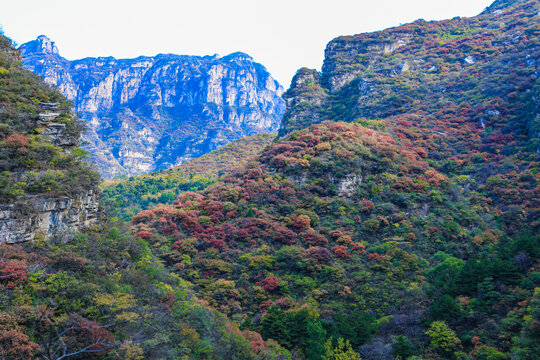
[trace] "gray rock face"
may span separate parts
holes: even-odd
[[[216,149],[236,139],[259,133],[277,131],[286,106],[281,96],[283,89],[271,76],[265,68],[244,53],[234,53],[224,57],[212,56],[199,57],[162,54],[152,57],[140,57],[135,59],[91,58],[69,61],[60,56],[54,43],[44,35],[20,47],[25,67],[43,77],[46,82],[57,87],[75,105],[75,109],[88,124],[88,129],[83,137],[102,175],[109,178],[121,174],[133,175],[171,167]]]
[[[344,178],[340,180],[337,187],[338,189],[338,195],[344,197],[351,197],[355,192],[357,188],[361,185],[363,177],[359,174],[347,174]]]
[[[56,121],[60,114],[58,111],[58,104],[54,103],[42,103],[41,105],[43,112],[39,113],[37,125],[41,136],[47,141],[56,146],[59,146],[65,148],[72,148],[80,145],[79,138],[71,134],[66,131],[66,124],[57,122]]]
[[[64,197],[60,198],[53,198],[35,197],[30,200],[24,205],[30,207],[31,211],[25,212],[18,209],[13,205],[0,204],[0,243],[14,243],[42,239],[46,239],[55,236],[60,237],[67,240],[71,238],[72,233],[78,230],[89,227],[97,222],[98,206],[98,198],[92,190],[88,192],[84,192],[73,198]]]
[[[99,214],[98,195],[95,190],[81,190],[72,196],[50,197],[43,195],[32,195],[22,204],[0,204],[0,243],[13,243],[58,237],[64,240],[70,240],[74,233],[97,223]],[[40,134],[47,142],[60,147],[67,152],[80,145],[79,138],[66,131],[66,125],[56,121],[60,115],[57,103],[41,103],[42,112],[38,116],[37,126]],[[24,177],[26,173],[21,173],[17,176]]]
[[[287,110],[284,116],[278,135],[282,136],[288,133],[293,129],[298,129],[306,127],[312,123],[316,123],[322,121],[321,114],[324,110],[322,106],[328,95],[327,90],[323,88],[321,76],[316,70],[306,68],[302,68],[297,72],[293,78],[291,86],[283,96],[287,105]]]
[[[355,36],[345,36],[335,39],[328,44],[325,50],[325,58],[322,69],[327,84],[331,92],[336,92],[352,80],[364,74],[366,70],[371,68],[383,58],[393,53],[400,48],[405,46],[410,43],[413,37],[410,33],[404,32],[395,32],[390,36],[380,39],[368,41],[356,41]],[[405,62],[399,65],[399,72],[406,72],[411,66]],[[354,58],[354,62],[348,60]]]

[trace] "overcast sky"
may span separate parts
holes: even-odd
[[[325,46],[333,37],[378,30],[410,22],[417,19],[434,20],[474,16],[481,12],[492,0],[274,0],[267,1],[257,0],[59,0],[3,0],[0,20],[4,33],[19,44],[35,39],[40,34],[46,35],[56,42],[61,55],[70,60],[86,57],[107,56],[126,58],[163,53],[195,55],[225,55],[237,51],[245,52],[264,65],[286,89],[296,70],[303,66],[320,69],[323,59]]]

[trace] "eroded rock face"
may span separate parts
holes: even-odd
[[[75,198],[63,197],[58,198],[34,197],[25,204],[28,210],[20,209],[12,204],[0,204],[0,243],[13,243],[50,238],[54,236],[67,240],[71,239],[74,232],[88,227],[96,223],[99,210],[97,195],[92,191],[79,193]]]
[[[94,189],[81,190],[70,196],[31,195],[23,202],[4,204],[0,203],[0,243],[15,243],[55,237],[66,241],[72,239],[74,233],[85,229],[97,223],[99,214],[98,195]],[[69,152],[80,145],[79,136],[68,131],[65,124],[58,121],[61,114],[57,103],[41,103],[42,112],[38,114],[37,127],[38,131],[42,138],[53,145],[58,146],[65,152]],[[22,180],[27,174],[23,172],[15,174]]]
[[[279,136],[285,135],[292,129],[300,129],[308,126],[312,123],[316,123],[321,121],[321,114],[324,109],[322,106],[327,97],[327,91],[323,88],[321,76],[316,70],[306,68],[302,68],[294,75],[290,88],[283,96],[286,102],[287,110],[283,117],[283,120],[279,132]]]
[[[346,84],[365,73],[367,69],[374,67],[383,58],[393,53],[400,48],[406,46],[414,38],[411,33],[397,31],[384,37],[378,39],[368,38],[364,35],[346,36],[336,38],[327,45],[325,52],[325,58],[322,69],[327,85],[332,93],[339,90]],[[405,72],[409,69],[408,63],[406,66]],[[350,59],[355,59],[351,63]]]
[[[344,197],[351,197],[355,193],[357,189],[361,184],[362,180],[362,176],[359,174],[347,174],[344,178],[340,180],[337,187],[338,189],[338,195]]]
[[[93,161],[105,178],[123,174],[133,175],[166,168],[179,164],[213,150],[241,137],[277,130],[286,106],[281,96],[283,89],[271,76],[265,68],[244,53],[234,53],[224,57],[214,56],[183,56],[168,54],[133,59],[91,58],[69,61],[60,56],[54,42],[43,35],[20,47],[25,66],[42,77],[48,83],[58,87],[65,96],[75,104],[75,109],[89,125],[83,138],[93,156]]]

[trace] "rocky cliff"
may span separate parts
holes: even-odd
[[[20,47],[25,67],[43,77],[46,82],[57,87],[74,105],[88,125],[84,138],[96,164],[103,176],[110,177],[123,174],[132,175],[168,168],[204,154],[241,137],[277,130],[286,106],[281,98],[282,88],[271,76],[266,69],[244,53],[234,53],[222,58],[216,55],[203,57],[162,54],[152,57],[139,57],[135,59],[91,58],[69,61],[61,57],[55,44],[44,35]]]
[[[97,185],[99,177],[84,161],[85,154],[79,147],[81,123],[71,112],[70,105],[61,94],[51,88],[40,79],[22,67],[21,57],[8,39],[0,35],[0,79],[2,86],[0,90],[0,243],[11,243],[56,237],[69,240],[73,233],[95,224],[98,218]]]
[[[28,199],[25,205],[31,208],[29,212],[22,211],[14,204],[0,204],[0,243],[15,243],[28,241],[49,239],[54,237],[66,240],[72,239],[75,233],[97,223],[99,210],[98,199],[94,191],[90,190],[71,197],[50,197],[38,196]]]
[[[284,94],[289,106],[280,131],[281,135],[327,119],[353,121],[359,118],[379,119],[408,114],[420,119],[421,126],[429,126],[432,131],[447,134],[448,119],[457,114],[461,124],[453,130],[476,133],[485,130],[486,137],[513,132],[528,145],[540,150],[538,138],[540,123],[537,115],[540,111],[537,81],[538,73],[538,1],[502,0],[496,2],[476,17],[429,22],[422,20],[377,32],[338,37],[327,44],[322,73],[306,69],[300,69],[291,88]]]

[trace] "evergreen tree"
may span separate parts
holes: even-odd
[[[322,360],[325,353],[324,343],[326,332],[323,328],[320,320],[316,319],[315,321],[310,321],[307,326],[307,336],[305,355],[308,360]]]
[[[413,355],[413,349],[411,345],[408,341],[407,337],[403,335],[399,335],[392,346],[392,353],[395,357],[397,359],[406,359],[411,356]]]

